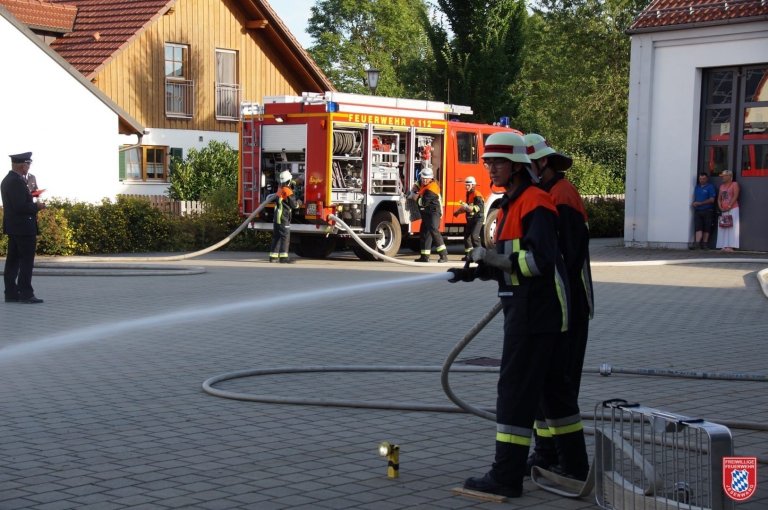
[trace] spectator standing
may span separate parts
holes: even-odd
[[[726,252],[731,252],[739,248],[739,202],[740,188],[738,183],[733,180],[733,174],[731,170],[723,170],[721,173],[722,182],[718,191],[718,207],[722,214],[718,229],[717,248],[721,249]],[[723,215],[730,215],[731,219],[731,226],[726,226],[726,222],[722,218]]]
[[[707,249],[711,232],[713,227],[715,206],[715,202],[717,195],[714,185],[710,184],[708,174],[701,171],[698,175],[698,181],[694,191],[694,199],[692,203],[694,210],[694,242],[690,249]]]

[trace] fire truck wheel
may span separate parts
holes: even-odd
[[[494,247],[494,243],[493,240],[497,223],[498,209],[491,209],[486,217],[485,223],[483,227],[483,234],[482,243],[485,248],[489,249]]]
[[[366,244],[378,252],[390,257],[394,257],[398,252],[400,248],[402,240],[402,229],[395,215],[388,211],[379,211],[374,215],[372,225],[372,232],[380,236],[375,239],[366,240]],[[352,246],[354,253],[362,260],[375,260],[375,257],[360,246],[356,244]]]
[[[327,238],[320,236],[301,236],[298,243],[295,248],[296,254],[302,257],[318,259],[325,259],[336,249],[336,238]]]

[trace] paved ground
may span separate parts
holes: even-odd
[[[450,491],[467,476],[483,474],[492,459],[494,423],[466,414],[267,404],[218,398],[201,391],[201,383],[212,376],[237,370],[291,366],[366,365],[440,365],[457,340],[495,303],[493,282],[450,285],[439,278],[445,267],[415,268],[359,261],[344,254],[322,262],[302,260],[294,266],[266,264],[263,254],[225,252],[178,264],[206,266],[207,273],[189,276],[36,276],[35,286],[45,305],[0,304],[0,430],[0,509],[110,509],[527,508],[572,510],[597,507],[594,497],[569,501],[526,484],[525,497],[503,505],[454,496]],[[766,299],[755,274],[768,265],[766,254],[742,254],[726,257],[761,256],[766,264],[718,264],[634,267],[602,265],[609,262],[724,255],[715,253],[623,249],[610,241],[598,241],[592,246],[598,311],[592,325],[582,393],[582,409],[590,413],[600,401],[616,397],[712,421],[768,423],[768,391],[762,382],[681,379],[616,374],[606,378],[597,375],[597,366],[767,374]],[[244,393],[291,397],[447,404],[437,373],[321,372],[250,377],[222,383],[219,387]],[[477,405],[491,406],[496,387],[494,374],[458,374],[450,379],[460,396]],[[500,326],[498,317],[470,345],[460,358],[499,358]],[[733,429],[736,454],[768,458],[768,432]],[[375,453],[382,439],[400,444],[400,479],[386,478],[386,462]],[[760,464],[757,495],[739,509],[768,508],[768,466]]]

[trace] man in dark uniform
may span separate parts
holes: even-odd
[[[292,178],[292,174],[287,170],[281,172],[278,177],[279,183],[279,189],[274,198],[275,204],[273,223],[273,233],[269,259],[270,263],[280,262],[281,263],[293,263],[293,260],[289,258],[290,238],[290,228],[293,211],[297,206],[296,196],[290,186]]]
[[[434,178],[434,171],[430,168],[425,168],[420,172],[421,186],[414,189],[411,193],[410,197],[416,199],[421,217],[420,238],[420,257],[414,261],[419,262],[430,262],[431,248],[433,241],[439,257],[438,262],[443,263],[448,262],[448,254],[446,245],[439,230],[442,213],[442,200],[439,187]]]
[[[568,382],[572,387],[570,393],[574,399],[578,398],[588,335],[588,324],[593,315],[594,298],[589,255],[589,235],[588,218],[582,199],[574,185],[565,178],[564,172],[572,166],[572,158],[555,151],[540,134],[530,133],[524,136],[534,171],[540,180],[540,187],[552,197],[558,212],[558,228],[559,244],[566,268],[570,292],[570,321],[568,330],[565,334],[567,346],[566,368],[568,375]],[[554,470],[559,460],[552,432],[542,416],[538,416],[535,428],[535,450],[529,458],[529,467],[534,465]],[[579,478],[587,475],[583,468],[580,473],[563,473]]]
[[[537,408],[541,405],[552,425],[560,432],[573,432],[572,440],[562,444],[565,463],[578,462],[580,466],[587,457],[579,408],[568,391],[565,370],[552,362],[564,348],[562,332],[568,329],[568,292],[564,265],[557,241],[557,212],[550,195],[535,186],[525,141],[521,136],[511,132],[494,133],[487,139],[483,158],[494,186],[506,188],[497,219],[494,251],[475,247],[471,258],[478,263],[477,268],[452,269],[452,281],[495,278],[500,286],[498,292],[504,312],[504,332],[502,356],[497,390],[495,459],[489,472],[483,476],[468,478],[463,485],[468,489],[511,497],[521,497],[523,477],[529,474],[527,463]]]
[[[10,155],[12,168],[0,185],[3,207],[3,232],[8,235],[8,250],[4,270],[5,302],[42,303],[42,299],[35,297],[31,283],[36,247],[36,239],[38,232],[37,215],[38,211],[45,208],[45,202],[34,202],[25,178],[32,162],[32,152]]]
[[[454,217],[462,213],[466,214],[466,222],[464,230],[464,238],[465,256],[460,260],[465,261],[471,257],[471,253],[474,248],[481,247],[480,236],[484,220],[484,200],[481,194],[476,189],[476,180],[473,176],[469,176],[465,179],[466,195],[466,201],[460,202],[460,206],[454,213]]]

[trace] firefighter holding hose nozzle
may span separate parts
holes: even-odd
[[[438,262],[443,263],[448,262],[447,248],[439,230],[442,210],[442,200],[439,187],[434,178],[434,171],[430,168],[425,168],[420,172],[421,186],[417,189],[412,190],[411,197],[416,199],[421,217],[420,236],[420,257],[414,261],[419,262],[429,262],[433,241],[439,256]]]
[[[470,259],[472,250],[481,246],[480,235],[483,226],[484,214],[484,200],[481,194],[476,191],[476,180],[473,176],[469,176],[465,179],[466,195],[466,201],[461,201],[460,206],[454,213],[454,217],[462,213],[466,214],[466,222],[464,230],[464,238],[465,256],[460,260],[465,261]]]
[[[272,198],[275,202],[275,206],[273,222],[273,233],[269,259],[270,263],[280,262],[281,263],[293,263],[294,261],[289,258],[288,252],[290,245],[290,227],[293,211],[297,206],[296,196],[290,186],[292,178],[291,171],[284,170],[278,175],[279,187],[278,191]]]
[[[505,188],[495,230],[495,249],[475,248],[470,256],[477,266],[450,269],[452,282],[495,278],[498,282],[498,293],[504,313],[503,349],[497,389],[495,459],[485,476],[468,478],[463,484],[466,489],[512,497],[521,497],[524,477],[531,474],[527,464],[537,409],[541,406],[555,441],[562,470],[565,475],[584,480],[588,472],[588,460],[579,408],[562,359],[566,352],[563,332],[568,329],[569,298],[565,269],[558,245],[557,228],[557,210],[550,196],[534,185],[539,181],[532,170],[525,140],[519,135],[509,132],[493,133],[487,140],[483,159],[493,185]]]

